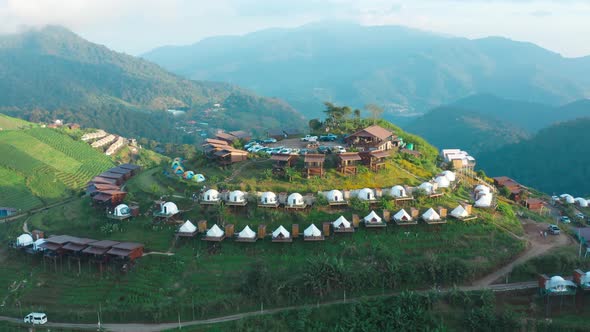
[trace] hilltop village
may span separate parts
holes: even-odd
[[[520,238],[550,231],[557,241],[560,228],[550,215],[556,211],[582,226],[577,239],[586,246],[585,213],[587,200],[566,195],[550,198],[507,177],[488,178],[477,166],[475,157],[458,148],[436,149],[423,140],[383,120],[361,119],[332,122],[328,119],[308,134],[291,128],[269,130],[264,137],[255,137],[247,131],[216,131],[214,137],[204,138],[196,153],[166,157],[147,154],[139,143],[98,130],[64,126],[53,128],[25,128],[0,133],[14,141],[0,148],[12,155],[12,161],[3,161],[3,167],[24,177],[33,198],[38,191],[26,177],[24,155],[30,152],[17,140],[42,141],[57,152],[36,155],[40,168],[56,173],[55,179],[72,179],[67,192],[77,194],[40,203],[0,209],[0,216],[8,219],[9,271],[32,270],[32,277],[14,278],[12,289],[23,289],[23,296],[10,291],[5,300],[47,312],[58,318],[77,311],[79,305],[88,309],[78,320],[91,321],[95,299],[84,294],[74,306],[57,294],[55,300],[44,296],[47,291],[64,293],[69,282],[85,278],[76,288],[83,292],[95,287],[99,290],[102,316],[115,317],[122,307],[135,306],[124,318],[138,319],[156,310],[161,314],[153,322],[167,321],[176,316],[208,317],[258,306],[285,306],[337,298],[345,291],[349,297],[408,288],[438,287],[475,282],[489,288],[497,280],[482,281],[527,248]],[[587,273],[577,269],[575,281],[544,276],[534,285],[549,302],[557,296],[582,296],[587,288]],[[116,294],[142,294],[157,284],[168,285],[150,296],[122,297]],[[62,170],[49,167],[57,155],[64,155]],[[66,301],[59,313],[49,305],[56,301]],[[87,160],[94,160],[92,171],[80,171]],[[41,287],[23,288],[25,282],[45,285]],[[2,312],[14,315],[14,307],[8,306]],[[552,221],[549,229],[541,222]],[[17,197],[26,197],[24,188]]]

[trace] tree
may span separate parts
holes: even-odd
[[[376,124],[377,120],[380,118],[384,111],[382,108],[375,104],[368,104],[367,106],[366,104],[366,109],[369,111],[373,120],[373,124]]]
[[[322,129],[322,122],[318,119],[311,119],[308,124],[309,126],[310,132],[316,132]]]

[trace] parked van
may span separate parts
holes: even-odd
[[[42,313],[40,313],[32,312],[24,318],[24,323],[29,323],[35,325],[41,325],[47,323],[47,318],[46,314]]]

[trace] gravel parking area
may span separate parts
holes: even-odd
[[[279,147],[281,146],[287,148],[299,148],[297,149],[307,148],[308,142],[302,141],[298,138],[290,138],[288,139],[284,139],[279,141],[275,143],[268,144],[264,144],[265,146],[272,147]],[[330,147],[335,146],[346,146],[342,141],[337,140],[335,141],[330,141],[324,142],[318,141],[319,146],[326,146]]]

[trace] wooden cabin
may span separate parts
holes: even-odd
[[[524,206],[528,209],[534,211],[541,211],[545,206],[545,204],[543,200],[535,198],[529,198],[524,201]]]
[[[104,205],[115,206],[123,202],[125,198],[127,193],[119,190],[105,190],[99,192],[91,198],[94,204],[100,205]]]
[[[357,174],[357,170],[358,162],[362,160],[361,156],[356,152],[347,152],[338,154],[338,171],[344,175],[352,175]]]
[[[281,176],[285,176],[287,168],[293,167],[293,165],[297,159],[297,155],[285,154],[273,154],[270,158],[273,162],[273,174]]]
[[[144,245],[139,243],[127,242],[124,242],[113,245],[110,250],[107,251],[107,254],[123,259],[132,261],[143,256]]]
[[[115,245],[119,244],[120,242],[113,241],[109,240],[100,240],[102,241],[98,241],[90,243],[88,245],[86,248],[82,250],[83,253],[95,256],[96,257],[104,258],[104,255]]]
[[[124,181],[125,181],[132,177],[132,171],[128,169],[120,167],[115,167],[108,170],[108,172],[118,174],[124,175],[123,176]]]
[[[366,166],[372,171],[377,171],[385,167],[386,158],[390,156],[390,151],[385,151],[375,150],[373,151],[360,153],[360,157],[362,158],[362,163]]]
[[[395,135],[390,131],[378,125],[373,125],[358,131],[345,138],[345,142],[350,146],[356,148],[360,151],[371,151],[375,150],[382,151],[390,150],[399,144],[399,141]]]
[[[118,187],[117,181],[115,179],[105,178],[100,176],[96,176],[88,183],[91,184],[106,184],[113,185]]]
[[[304,160],[305,169],[305,173],[307,177],[318,176],[323,177],[324,173],[324,169],[325,155],[323,154],[306,154]]]
[[[133,164],[126,163],[118,166],[120,168],[122,168],[127,169],[131,171],[131,175],[134,176],[138,174],[141,170],[141,167],[137,165]]]
[[[101,173],[99,176],[103,178],[111,179],[115,180],[117,185],[122,185],[125,179],[123,174],[114,173],[109,171],[108,171]]]
[[[248,152],[246,151],[231,148],[227,148],[220,151],[214,153],[215,158],[220,165],[225,166],[235,163],[247,160]]]

